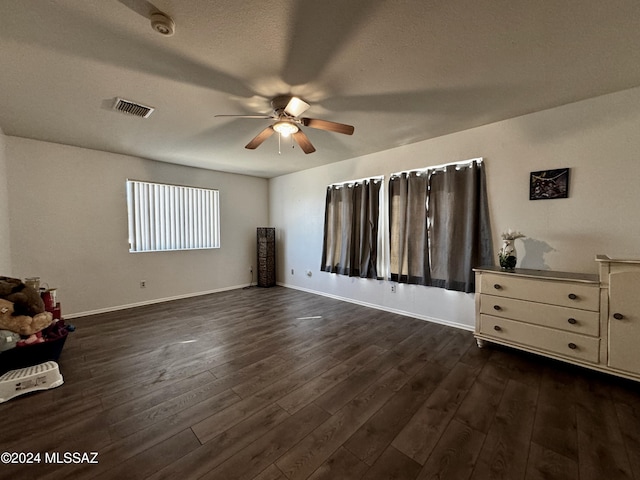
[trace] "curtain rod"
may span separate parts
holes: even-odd
[[[375,176],[363,178],[355,180],[351,180],[342,182],[338,182],[328,185],[328,187],[340,186],[345,185],[353,184],[369,180],[369,181],[384,180],[384,175],[378,175],[380,176]]]
[[[407,170],[394,173],[391,174],[390,177],[401,176],[399,175],[420,172],[425,172],[430,170],[434,170],[445,169],[450,166],[461,166],[468,165],[474,162],[480,163],[484,162],[482,157],[472,159],[454,162],[426,167],[418,169]]]

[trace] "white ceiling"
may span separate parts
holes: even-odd
[[[376,152],[591,97],[640,85],[640,2],[636,0],[393,0],[154,0],[154,6],[175,19],[176,34],[165,38],[150,28],[147,0],[5,0],[0,3],[0,128],[7,134],[217,170],[270,177]],[[305,116],[355,125],[353,137],[309,128],[303,129],[318,151],[308,156],[283,139],[280,155],[276,134],[252,152],[243,146],[269,124],[269,120],[214,118],[215,114],[270,113],[269,99],[279,94],[295,94],[312,105]],[[143,119],[116,112],[110,107],[117,96],[157,108],[150,118]]]

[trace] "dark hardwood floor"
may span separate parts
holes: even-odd
[[[75,479],[279,479],[487,479],[640,480],[640,384],[499,347],[477,349],[472,333],[280,287],[238,290],[77,319],[58,364],[66,382],[59,388],[20,397],[0,405],[0,451],[33,452],[97,452],[97,464],[53,463],[30,465],[0,465],[0,478]]]

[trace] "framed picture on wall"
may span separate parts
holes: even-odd
[[[568,197],[569,181],[569,168],[563,168],[561,169],[548,170],[533,172],[530,173],[530,200],[552,199]]]

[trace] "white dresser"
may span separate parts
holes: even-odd
[[[603,340],[606,344],[608,354],[604,362],[609,370],[620,375],[640,380],[640,260],[624,259],[613,259],[600,255],[595,258],[600,264],[600,278],[602,291],[601,302],[601,322],[604,328],[602,335]]]
[[[600,275],[521,269],[510,272],[504,271],[497,267],[476,268],[476,315],[475,336],[481,348],[486,341],[505,345],[633,379],[640,380],[640,261],[614,260],[599,255]]]

